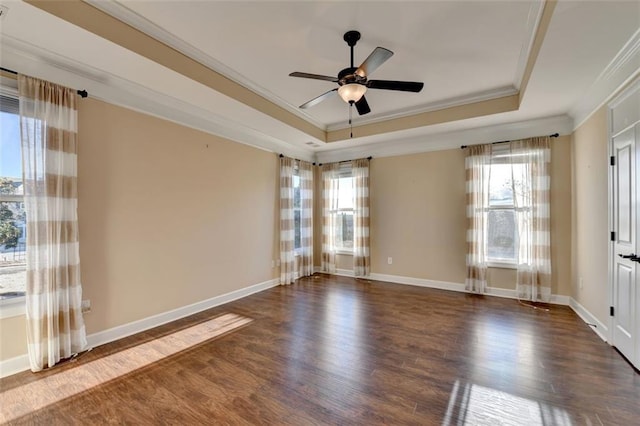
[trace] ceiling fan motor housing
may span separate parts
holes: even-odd
[[[354,67],[350,67],[344,69],[339,72],[338,77],[338,84],[341,86],[347,84],[357,83],[360,84],[365,84],[367,79],[355,73],[358,68]]]

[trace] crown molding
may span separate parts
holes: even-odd
[[[315,161],[323,163],[335,162],[370,156],[376,158],[405,155],[452,149],[459,149],[461,145],[471,145],[504,140],[513,140],[555,133],[562,135],[571,134],[573,127],[573,121],[569,115],[560,115],[523,121],[499,124],[457,131],[445,132],[366,145],[318,152]]]
[[[358,118],[356,127],[370,124],[383,123],[394,119],[410,117],[419,114],[443,110],[449,108],[466,105],[478,102],[486,101],[503,97],[514,95],[518,93],[514,86],[506,86],[469,95],[465,95],[436,102],[423,105],[423,106],[407,108],[382,116],[368,118]],[[327,128],[327,132],[339,131],[350,128],[343,122],[331,124]]]
[[[102,11],[176,50],[254,92],[291,113],[319,128],[324,129],[325,125],[286,101],[267,89],[261,86],[202,51],[191,44],[174,35],[115,0],[82,0]]]
[[[299,148],[243,125],[236,123],[178,99],[160,93],[112,74],[77,62],[8,36],[2,36],[2,66],[72,87],[81,87],[89,91],[90,97],[150,115],[260,149],[310,161],[330,162],[372,155],[376,157],[396,156],[457,148],[464,144],[468,145],[510,139],[515,139],[551,133],[570,134],[574,124],[570,117],[565,115],[489,126],[478,128],[427,135],[340,149],[317,151],[303,147]]]
[[[516,90],[520,89],[524,76],[528,60],[532,50],[537,32],[542,16],[544,9],[545,1],[541,0],[531,4],[525,29],[526,36],[522,46],[514,77],[513,84]]]
[[[573,117],[575,125],[574,130],[582,125],[594,113],[608,102],[624,87],[640,75],[640,29],[638,29],[619,51],[604,69],[588,89],[584,93],[582,97],[575,102],[574,106],[570,109],[569,114]]]
[[[314,119],[303,111],[219,61],[189,43],[174,35],[115,0],[83,0],[88,4],[100,10],[167,45],[230,79],[319,128],[329,132],[348,128],[343,121],[326,125]],[[522,47],[513,86],[507,86],[470,95],[457,97],[416,107],[406,108],[376,117],[358,119],[358,126],[369,124],[379,123],[399,118],[409,117],[414,115],[448,108],[517,94],[524,71],[534,40],[545,2],[541,1],[531,5],[526,30],[527,37]]]
[[[1,62],[4,67],[71,87],[81,87],[89,91],[89,97],[150,115],[263,150],[284,154],[309,161],[313,160],[313,151],[302,147],[298,148],[278,139],[236,122],[173,97],[163,94],[121,77],[78,62],[9,36],[3,35],[0,41],[2,52]]]

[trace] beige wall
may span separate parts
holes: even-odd
[[[0,319],[0,361],[26,354],[27,348],[27,341],[25,315],[20,316]]]
[[[88,334],[95,333],[269,280],[276,276],[277,269],[271,267],[272,260],[277,258],[276,247],[277,158],[274,154],[229,141],[156,118],[90,99],[80,102],[79,117],[79,218],[83,292],[84,298],[91,300],[93,310],[84,316]],[[25,340],[18,337],[24,334],[24,316],[1,320],[2,347],[0,359],[6,359],[26,353]],[[6,332],[20,329],[16,335]]]
[[[574,183],[573,192],[573,216],[572,225],[573,229],[572,290],[573,297],[599,320],[606,324],[608,320],[608,241],[609,237],[608,218],[608,154],[607,112],[606,107],[602,107],[574,132],[572,142]]]
[[[371,164],[371,240],[372,272],[463,284],[465,277],[466,228],[465,209],[464,151],[459,149],[411,155],[374,159]],[[553,276],[552,294],[571,295],[571,146],[569,136],[552,140],[551,232]],[[489,286],[511,289],[515,289],[515,270],[491,268],[489,275]],[[392,257],[393,265],[387,263],[388,257]]]

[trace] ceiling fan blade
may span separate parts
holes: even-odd
[[[420,82],[398,81],[386,80],[369,80],[366,84],[367,87],[373,89],[393,90],[398,91],[419,92],[423,89],[424,83]]]
[[[364,115],[370,112],[371,110],[365,97],[366,96],[362,96],[359,101],[355,102],[355,105],[359,115]]]
[[[356,71],[355,73],[362,77],[366,77],[372,73],[392,56],[393,52],[385,48],[381,47],[376,47],[372,52]]]
[[[314,106],[326,99],[332,95],[337,92],[337,88],[330,90],[315,98],[314,98],[307,102],[299,106],[301,107],[298,108],[305,109]]]
[[[335,77],[320,75],[307,73],[299,72],[293,72],[288,75],[294,77],[296,77],[312,79],[329,81],[338,83],[338,79]]]

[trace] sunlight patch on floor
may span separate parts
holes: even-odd
[[[7,422],[18,418],[117,378],[135,371],[146,366],[240,327],[249,323],[252,319],[233,314],[225,314],[213,319],[145,343],[61,372],[27,384],[0,393],[0,423]]]
[[[467,384],[461,388],[459,381],[456,381],[451,394],[443,425],[519,425],[533,426],[544,425],[554,425],[567,426],[572,424],[570,417],[565,410],[555,407],[545,402],[540,402],[475,384]]]

